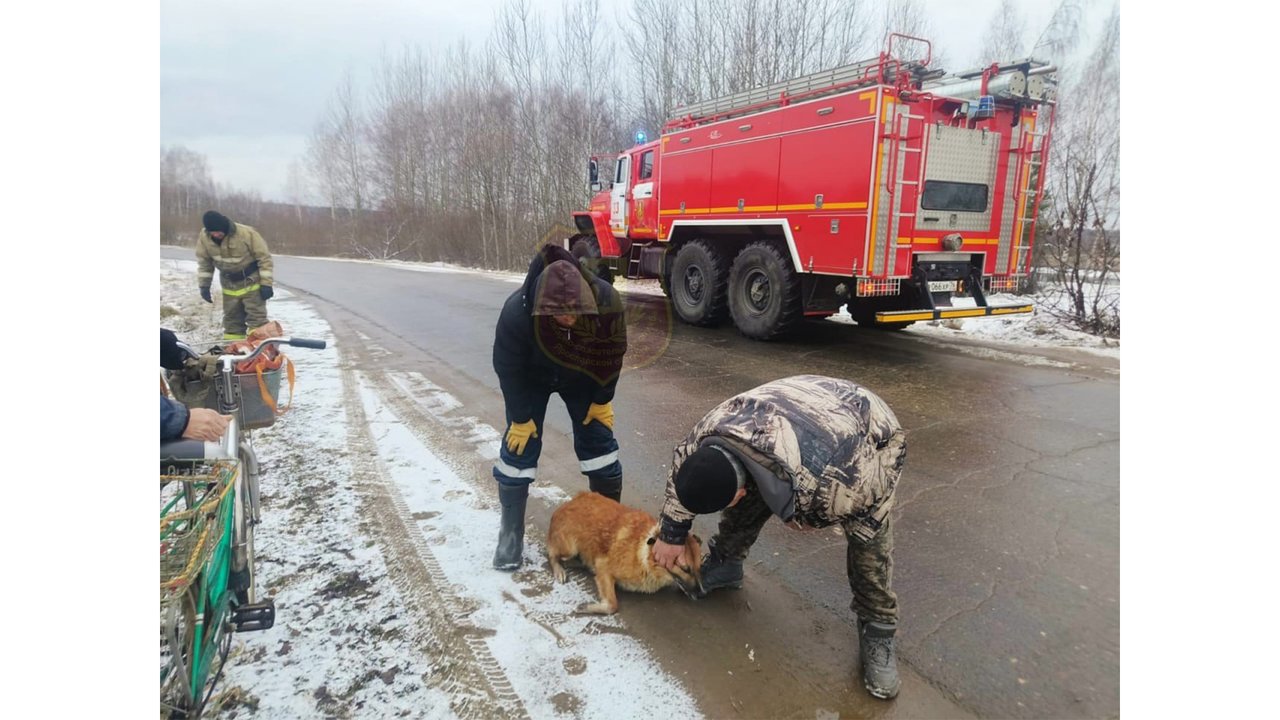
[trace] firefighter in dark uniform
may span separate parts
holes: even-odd
[[[723,511],[702,566],[703,589],[742,587],[744,560],[767,520],[774,515],[797,531],[840,524],[847,538],[847,571],[853,597],[851,608],[857,614],[864,686],[875,698],[895,698],[899,689],[895,643],[898,614],[896,596],[891,589],[893,539],[890,512],[905,457],[905,434],[891,409],[876,395],[852,381],[813,375],[803,375],[776,380],[731,398],[710,411],[675,449],[654,554],[655,561],[669,568],[684,546],[694,515]]]
[[[244,340],[249,330],[267,323],[266,301],[273,296],[273,268],[272,259],[264,239],[253,227],[234,222],[224,215],[211,210],[203,215],[203,228],[195,244],[198,267],[197,278],[201,296],[207,302],[212,303],[211,289],[214,269],[218,269],[223,301],[224,329],[223,340]]]
[[[612,401],[626,349],[625,321],[620,297],[608,283],[583,269],[571,253],[556,245],[542,247],[530,264],[524,284],[506,300],[497,324],[492,358],[504,398],[507,429],[492,473],[497,481],[502,514],[494,568],[511,571],[519,568],[522,562],[524,518],[529,486],[534,480],[545,431],[544,420],[550,396],[558,392],[569,413],[580,471],[587,476],[590,490],[620,501],[623,472],[613,431]]]

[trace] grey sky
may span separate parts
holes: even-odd
[[[344,72],[349,69],[361,88],[384,51],[394,52],[410,44],[441,49],[464,37],[477,47],[484,43],[501,0],[368,0],[361,2],[334,0],[224,0],[217,2],[162,0],[160,21],[161,145],[181,144],[207,155],[215,180],[245,190],[256,189],[267,199],[282,199],[289,163],[301,157],[307,137]],[[923,0],[935,29],[934,45],[945,50],[953,65],[967,65],[982,41],[986,24],[1000,0],[970,0],[964,3]],[[1019,0],[1019,6],[1027,20],[1031,42],[1056,4],[1051,0]],[[600,0],[606,18],[624,17],[632,0]],[[530,0],[544,18],[558,13],[562,0]],[[1090,17],[1105,16],[1111,2],[1093,0]]]

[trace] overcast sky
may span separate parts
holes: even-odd
[[[267,199],[282,199],[289,163],[303,155],[306,139],[345,70],[350,69],[359,88],[364,86],[384,50],[395,52],[408,44],[441,49],[463,38],[479,46],[486,40],[495,14],[504,0],[304,0],[162,0],[160,24],[161,145],[182,145],[207,155],[215,181],[244,190],[256,189]],[[954,65],[967,67],[981,44],[987,23],[1000,0],[923,0],[935,29],[934,45],[944,50]],[[1054,0],[1019,0],[1032,43],[1055,6]],[[623,18],[633,0],[600,0],[606,19]],[[1091,27],[1110,10],[1111,0],[1087,0]],[[529,0],[545,16],[557,15],[562,0]]]

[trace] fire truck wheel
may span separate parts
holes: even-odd
[[[672,303],[677,315],[685,322],[696,325],[711,326],[723,320],[725,315],[728,280],[728,263],[720,252],[710,244],[702,241],[691,241],[680,248],[672,265],[669,280]]]
[[[767,340],[791,330],[803,320],[803,311],[800,281],[786,256],[776,245],[768,242],[756,242],[747,246],[734,260],[729,278],[729,308],[734,321],[741,333],[752,339]]]
[[[607,282],[613,285],[614,279],[607,261],[603,259],[598,242],[595,238],[579,235],[571,243],[571,252],[583,267]]]

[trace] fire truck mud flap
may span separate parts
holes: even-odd
[[[998,305],[971,307],[950,307],[934,309],[883,311],[875,312],[876,323],[893,323],[976,317],[998,316],[1030,313],[1034,311],[1034,305],[1029,302],[1020,304]]]

